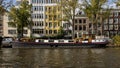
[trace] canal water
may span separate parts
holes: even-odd
[[[2,48],[0,51],[0,68],[120,68],[120,48],[81,48],[65,49],[56,48],[42,49],[31,49],[25,48],[27,49],[19,48],[21,49],[6,48]]]

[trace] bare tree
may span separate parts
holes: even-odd
[[[79,0],[61,0],[59,4],[61,6],[63,17],[62,15],[62,20],[65,21],[67,21],[69,25],[70,24],[72,27],[72,39],[74,39],[75,38],[74,33],[74,25],[75,21],[74,23],[76,10],[79,6],[79,2],[78,4]]]
[[[98,25],[98,24],[102,24],[104,20],[108,18],[110,14],[111,9],[108,7],[109,8],[105,8],[102,6],[106,4],[108,0],[84,0],[83,4],[84,8],[83,6],[83,11],[84,11],[86,15],[92,23],[92,35],[94,33],[95,35],[95,32],[98,36],[98,27],[97,29]],[[101,17],[102,19],[102,21],[98,21],[100,20]]]

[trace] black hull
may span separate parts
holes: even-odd
[[[65,48],[68,47],[66,48],[73,47],[107,47],[105,46],[109,43],[105,42],[97,43],[43,43],[29,42],[13,42],[12,44],[12,48],[47,48],[56,47],[61,48]]]
[[[2,48],[12,48],[12,45],[8,46],[2,46]]]

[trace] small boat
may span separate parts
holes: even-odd
[[[94,39],[88,38],[90,39],[86,38],[81,38],[77,39],[79,38],[73,40],[71,39],[37,39],[33,42],[25,41],[17,41],[12,43],[12,47],[15,48],[39,48],[54,47],[104,47],[109,43],[107,39],[106,41],[106,39],[102,37],[103,38],[99,37],[97,37]]]

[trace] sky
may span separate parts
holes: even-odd
[[[116,0],[108,0],[109,7],[110,6],[111,6],[115,7],[115,3],[114,2],[118,1]]]
[[[115,0],[108,0],[108,5],[115,7],[115,4],[113,2],[117,1]],[[14,5],[16,1],[17,0],[13,0]],[[6,0],[9,1],[11,0]]]
[[[16,0],[12,0],[15,5]],[[9,2],[11,0],[5,0]]]
[[[117,0],[108,0],[110,4],[115,1]],[[16,0],[13,0],[14,4]],[[6,0],[8,1],[10,0]]]

